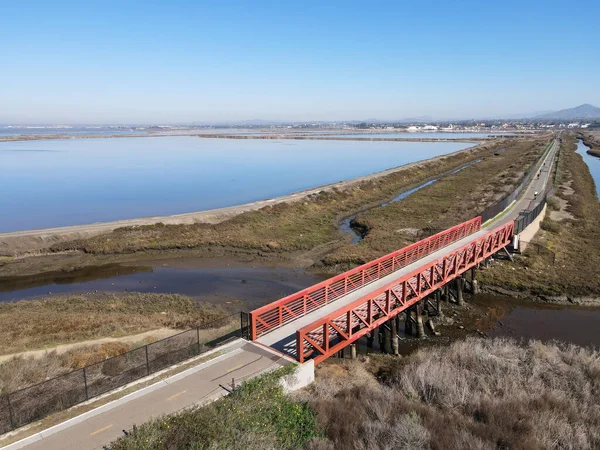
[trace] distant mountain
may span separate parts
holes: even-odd
[[[589,104],[584,104],[577,107],[562,110],[541,115],[535,116],[534,119],[551,120],[565,120],[588,119],[600,119],[600,108],[594,106]]]

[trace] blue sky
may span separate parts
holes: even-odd
[[[391,119],[428,115],[438,118],[469,118],[560,109],[586,103],[600,105],[600,25],[600,1],[489,2],[483,1],[446,2],[262,1],[114,1],[40,2],[0,0],[0,123],[171,123],[255,119],[292,120],[343,120],[372,118]]]

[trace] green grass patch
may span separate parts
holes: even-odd
[[[249,381],[240,386],[233,394],[207,406],[160,418],[139,426],[127,436],[119,439],[112,444],[112,450],[207,449],[294,449],[301,448],[314,437],[319,435],[315,413],[309,407],[307,403],[295,401],[285,394],[279,383],[280,377],[289,372],[291,368],[284,368]]]

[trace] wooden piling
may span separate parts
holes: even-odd
[[[392,317],[394,318],[390,319],[391,337],[392,351],[394,355],[399,355],[398,335],[397,330],[397,324],[396,317]]]

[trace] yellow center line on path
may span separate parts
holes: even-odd
[[[184,391],[182,391],[167,398],[168,402],[169,401],[187,392],[185,389]]]
[[[245,366],[245,364],[241,364],[239,365],[234,367],[226,371],[226,373],[230,373]]]
[[[97,434],[103,431],[110,429],[113,425],[114,424],[111,424],[107,426],[91,433],[90,436],[92,436]]]

